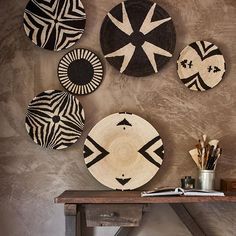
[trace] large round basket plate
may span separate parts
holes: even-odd
[[[223,56],[218,47],[212,43],[205,41],[199,41],[192,43],[183,49],[181,53],[177,62],[177,70],[179,77],[186,87],[192,90],[199,91],[205,91],[210,89],[216,86],[222,79],[226,69],[225,61]]]
[[[167,12],[155,3],[147,0],[130,0],[123,2],[112,9],[105,18],[100,33],[100,38],[102,50],[109,63],[122,73],[127,75],[139,77],[153,74],[158,72],[169,60],[171,58],[174,51],[176,40],[175,28],[171,18]]]
[[[159,169],[162,163],[164,155],[164,151],[163,144],[158,132],[156,130],[152,125],[142,118],[136,115],[128,113],[117,113],[109,116],[100,121],[89,133],[84,145],[84,156],[86,165],[93,176],[104,185],[110,188],[120,190],[128,190],[135,189],[143,185],[153,178]]]
[[[26,128],[28,133],[34,142],[45,148],[59,149],[63,149],[68,147],[75,143],[81,135],[84,126],[85,118],[84,111],[78,99],[69,93],[56,90],[48,90],[37,95],[30,103],[28,107],[25,122]]]
[[[85,95],[91,93],[97,89],[101,83],[103,79],[103,68],[102,64],[100,60],[96,54],[86,49],[75,49],[68,53],[63,57],[59,63],[58,70],[58,76],[62,86],[66,89],[71,93],[81,95]]]
[[[25,9],[24,16],[24,28],[27,35],[32,41],[33,43],[42,48],[57,51],[68,48],[74,45],[81,37],[84,31],[85,27],[86,20],[86,16],[83,5],[81,0],[30,0],[27,5]]]

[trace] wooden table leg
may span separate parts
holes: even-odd
[[[77,205],[75,204],[66,204],[64,205],[65,223],[65,236],[77,236],[77,218],[78,212]]]
[[[191,233],[194,236],[206,236],[206,235],[202,229],[197,223],[191,215],[190,213],[184,205],[185,204],[179,203],[172,203],[170,205],[177,215],[181,220],[187,228]]]
[[[80,206],[82,205],[78,206],[77,211],[78,209],[77,214],[77,236],[86,236],[87,234],[87,232],[86,219],[84,206]]]

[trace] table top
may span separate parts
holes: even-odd
[[[148,203],[152,204],[165,203],[189,203],[200,202],[198,203],[205,202],[236,202],[236,193],[225,193],[225,196],[172,196],[150,197],[141,197],[141,191],[90,191],[70,190],[65,191],[59,196],[54,199],[54,203],[89,204],[130,204],[143,204]]]

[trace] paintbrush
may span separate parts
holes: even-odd
[[[195,145],[195,147],[196,147],[198,151],[198,155],[201,156],[201,148],[199,144]]]
[[[220,140],[215,140],[217,139],[209,141],[209,145],[213,146],[212,145],[214,146],[214,149],[216,149],[218,145],[219,141]]]
[[[218,145],[219,141],[220,140],[213,139],[215,140],[210,140],[207,144],[207,135],[205,134],[203,134],[201,138],[198,140],[198,144],[196,144],[196,148],[189,151],[189,152],[191,156],[198,168],[203,170],[206,169],[210,170],[211,169],[215,169],[217,161],[221,154],[221,150]]]
[[[217,158],[213,165],[213,168],[215,171],[217,163],[222,153],[222,149],[220,148],[218,149],[220,150],[217,156]]]
[[[203,169],[204,160],[205,154],[205,145],[203,144],[205,144],[203,140],[199,140],[201,148],[201,169]]]
[[[200,167],[201,165],[201,160],[202,152],[201,147],[199,142],[196,146],[198,153],[198,163]],[[199,139],[199,141],[200,141],[200,140]]]
[[[206,152],[205,147],[202,149],[201,163],[201,169],[203,170],[204,169],[204,165],[205,153]]]
[[[216,149],[213,149],[210,160],[208,167],[208,169],[213,170],[214,166],[214,162],[215,164],[217,160],[221,154],[221,149],[217,147]]]
[[[208,161],[210,150],[210,146],[208,143],[206,146],[206,154],[204,160],[204,169],[206,169],[206,166]]]
[[[189,151],[189,152],[192,158],[199,169],[201,169],[201,166],[199,162],[198,149],[196,148]]]
[[[206,145],[207,135],[205,134],[201,137],[203,137],[204,145],[205,147]]]
[[[211,145],[210,154],[209,155],[208,162],[206,168],[207,169],[211,169],[212,164],[214,163],[215,153],[216,150],[214,149],[214,145]]]

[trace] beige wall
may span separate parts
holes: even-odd
[[[106,63],[106,77],[100,88],[93,94],[79,98],[84,107],[87,119],[84,133],[80,141],[67,150],[62,151],[46,150],[33,143],[27,134],[24,125],[25,112],[27,105],[36,94],[49,89],[62,89],[57,78],[57,65],[60,59],[68,50],[56,53],[40,49],[34,46],[25,35],[22,25],[22,16],[27,0],[0,0],[0,114],[0,190],[0,235],[7,236],[59,236],[64,234],[64,225],[63,206],[53,204],[53,198],[66,189],[89,189],[100,190],[105,188],[92,177],[85,166],[82,155],[82,146],[88,132],[100,119],[114,112],[126,110],[137,114],[145,118],[155,126],[162,136],[165,146],[166,154],[163,166],[155,178],[141,189],[150,189],[157,186],[166,185],[178,185],[181,177],[187,175],[197,176],[197,170],[194,164],[188,156],[188,150],[193,147],[200,134],[206,133],[212,137],[220,139],[224,152],[217,169],[217,186],[219,186],[219,179],[225,177],[236,177],[236,162],[235,158],[236,148],[236,43],[236,0],[189,0],[183,1],[159,0],[158,3],[166,9],[174,20],[177,32],[177,42],[175,54],[170,63],[157,75],[141,79],[134,78],[121,75]],[[198,93],[188,90],[176,76],[176,60],[180,51],[186,44],[199,39],[205,39],[216,43],[224,54],[227,64],[227,72],[225,78],[216,88],[204,93]],[[222,235],[231,236],[235,235],[234,220],[236,216],[236,206],[232,204],[191,204],[187,206],[199,223],[209,235]],[[187,231],[168,206],[157,206],[154,211],[146,215],[140,231],[133,234],[147,236],[160,235],[164,236],[181,235],[187,235]],[[84,0],[88,17],[86,33],[81,40],[75,47],[85,47],[93,50],[102,56],[99,44],[99,31],[103,18],[108,10],[121,1],[119,0]],[[100,235],[109,235],[102,232]]]

